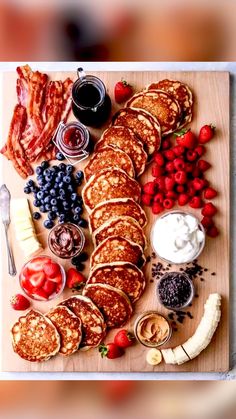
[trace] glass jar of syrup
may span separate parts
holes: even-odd
[[[88,129],[84,125],[79,122],[75,121],[76,122],[70,122],[65,124],[61,122],[58,129],[56,137],[56,143],[59,149],[66,157],[75,159],[82,160],[87,157],[88,157],[90,149],[90,135]]]
[[[106,91],[104,84],[100,79],[92,75],[86,75],[82,68],[77,69],[78,79],[74,82],[72,90],[72,109],[74,114],[77,119],[85,125],[93,127],[98,127],[105,123],[109,116],[111,111],[111,101],[109,96]]]

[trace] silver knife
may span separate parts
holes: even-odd
[[[11,276],[15,276],[17,272],[16,269],[13,255],[8,236],[8,230],[10,223],[10,204],[11,196],[10,192],[6,186],[7,185],[3,184],[0,189],[0,205],[2,221],[5,229],[6,243],[7,247],[8,261],[8,271]]]

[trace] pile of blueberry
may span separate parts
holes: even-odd
[[[33,217],[36,221],[41,218],[41,213],[47,213],[47,218],[44,222],[45,228],[50,229],[54,226],[54,221],[58,218],[59,222],[71,222],[81,227],[86,228],[87,226],[87,221],[81,217],[83,210],[83,202],[81,197],[77,193],[77,188],[82,184],[83,178],[83,172],[81,171],[74,172],[74,167],[69,164],[61,163],[57,166],[55,165],[51,167],[47,161],[43,161],[36,169],[37,178],[37,185],[32,179],[27,182],[24,191],[27,194],[34,193],[34,206],[39,210],[33,213]]]

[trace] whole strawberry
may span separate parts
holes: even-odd
[[[124,102],[130,98],[133,92],[132,86],[128,84],[125,80],[120,80],[122,81],[117,82],[114,89],[115,101],[120,104],[120,103]]]
[[[122,329],[116,334],[114,338],[114,342],[118,347],[122,348],[126,348],[132,346],[134,342],[134,337],[131,333],[124,329]]]
[[[200,144],[204,144],[211,140],[212,139],[214,135],[215,128],[212,124],[210,125],[204,125],[200,130],[198,139]]]
[[[102,358],[106,357],[109,359],[114,359],[120,357],[124,354],[124,350],[118,346],[114,343],[109,343],[105,344],[101,344],[99,347],[99,351],[101,355]]]
[[[176,138],[176,141],[179,146],[182,146],[188,149],[192,149],[196,147],[197,143],[197,141],[196,137],[192,131],[190,130],[184,129],[174,134]]]
[[[73,268],[70,268],[67,272],[66,284],[68,288],[73,289],[79,290],[82,286],[83,287],[86,281],[86,279],[81,273],[77,272],[77,270]]]
[[[14,310],[18,310],[22,311],[28,309],[30,306],[30,302],[26,297],[21,294],[15,294],[10,300],[11,305]]]

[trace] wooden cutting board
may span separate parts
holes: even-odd
[[[219,292],[223,297],[221,322],[211,343],[205,351],[196,359],[181,366],[173,366],[167,365],[163,362],[155,367],[148,365],[145,360],[147,349],[139,344],[127,350],[125,356],[116,360],[101,359],[97,349],[91,350],[85,353],[79,352],[66,359],[58,355],[47,362],[39,364],[24,361],[14,353],[11,346],[10,327],[17,318],[19,314],[10,308],[9,300],[12,295],[20,291],[18,276],[12,278],[8,275],[5,242],[2,240],[2,251],[3,269],[1,282],[3,298],[1,307],[3,320],[2,329],[2,345],[3,363],[2,367],[4,371],[84,371],[103,372],[107,371],[128,372],[165,372],[170,371],[181,372],[185,371],[200,372],[221,372],[229,370],[229,256],[229,195],[230,191],[229,182],[229,73],[223,72],[133,72],[93,72],[104,81],[113,103],[113,112],[118,109],[113,97],[113,90],[115,82],[123,77],[134,86],[135,91],[139,91],[146,85],[153,81],[167,78],[176,79],[188,83],[195,95],[194,117],[191,126],[197,132],[204,123],[212,123],[217,126],[217,135],[207,147],[207,159],[213,166],[206,175],[215,188],[220,192],[215,202],[220,211],[215,219],[221,235],[216,239],[207,239],[205,249],[198,262],[209,270],[204,273],[204,282],[199,278],[194,281],[199,297],[194,299],[193,304],[190,310],[193,316],[192,320],[187,317],[182,325],[178,325],[178,331],[174,333],[172,338],[166,347],[173,347],[186,341],[194,332],[202,316],[204,304],[210,292]],[[145,270],[147,281],[147,286],[144,295],[136,305],[134,314],[128,326],[131,331],[135,320],[139,314],[147,310],[156,309],[164,314],[168,313],[157,303],[156,292],[156,280],[151,282],[151,270],[154,260],[148,263]],[[6,73],[3,77],[3,103],[4,141],[7,136],[8,129],[16,99],[15,89],[16,73]],[[23,187],[24,183],[16,173],[11,164],[1,157],[4,181],[11,191],[13,197],[23,197]],[[25,259],[14,239],[14,231],[10,230],[18,274]],[[44,313],[55,304],[59,303],[59,299],[54,302],[47,303],[41,302],[32,302],[32,307],[38,309]],[[64,79],[69,76],[75,79],[77,73],[56,72],[49,74],[52,79]],[[47,233],[39,221],[37,227],[39,238],[46,245]],[[156,218],[147,210],[149,222],[146,231],[148,240],[151,226]],[[140,180],[143,183],[151,179],[150,166]],[[86,231],[86,250],[92,252],[92,246],[88,231]],[[102,130],[92,130],[93,139],[99,138]],[[106,341],[111,341],[115,331],[110,331]],[[66,291],[61,299],[70,295],[71,291]],[[82,169],[85,164],[79,164],[77,168]],[[147,255],[151,254],[150,243]],[[49,250],[45,248],[45,253],[51,254]],[[217,275],[210,275],[213,271]],[[71,113],[70,120],[74,119]],[[197,215],[197,211],[191,211]]]

